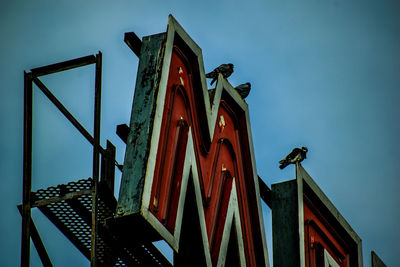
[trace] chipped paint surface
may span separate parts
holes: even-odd
[[[212,103],[206,85],[201,50],[174,19],[170,15],[165,47],[161,38],[143,40],[142,50],[149,52],[140,62],[138,78],[132,114],[131,133],[129,134],[118,206],[118,217],[138,213],[179,253],[180,235],[186,195],[188,183],[193,183],[205,260],[208,266],[223,266],[227,257],[236,257],[241,266],[268,266],[268,259],[258,185],[247,105],[237,94],[229,83],[219,76]],[[237,251],[228,252],[229,242],[236,242]],[[231,231],[234,231],[236,238],[230,241]],[[158,56],[150,56],[153,52]]]

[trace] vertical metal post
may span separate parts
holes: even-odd
[[[91,267],[97,267],[97,230],[98,194],[99,172],[99,159],[100,137],[100,125],[101,103],[101,83],[102,61],[102,53],[100,52],[96,55],[95,78],[95,92],[94,115],[94,134],[93,157],[93,183],[92,208],[92,218],[91,241]]]
[[[45,247],[41,239],[38,231],[31,217],[30,220],[30,233],[32,241],[37,251],[43,265],[44,266],[48,267],[52,267],[53,266],[45,248]],[[17,207],[21,215],[22,215],[22,205],[20,205]]]
[[[114,145],[108,140],[107,141],[107,147],[104,154],[102,155],[101,166],[101,173],[100,182],[106,185],[111,193],[113,194],[114,193],[115,173],[115,161],[116,149]]]
[[[32,99],[33,94],[32,77],[32,73],[28,73],[24,72],[24,122],[23,157],[23,194],[22,217],[22,226],[21,249],[21,266],[25,267],[29,266],[30,260],[30,228],[31,206],[31,195],[32,163]]]

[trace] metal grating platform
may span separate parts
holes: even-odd
[[[91,226],[92,198],[93,180],[90,178],[39,190],[31,193],[34,200],[33,207],[38,207],[45,216],[80,250],[84,256],[90,260],[91,240]],[[172,266],[151,242],[145,243],[138,243],[137,241],[123,242],[117,239],[115,234],[105,225],[105,219],[113,217],[116,205],[116,201],[114,197],[106,186],[101,183],[99,184],[98,215],[98,235],[96,240],[97,244],[97,261],[99,266]]]

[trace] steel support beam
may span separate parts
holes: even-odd
[[[124,41],[135,54],[138,57],[140,57],[140,53],[142,44],[142,42],[138,36],[133,32],[126,32],[124,36]]]
[[[22,225],[21,248],[21,267],[29,266],[30,258],[30,235],[31,199],[31,193],[32,171],[32,99],[33,95],[32,78],[32,74],[24,72],[24,126],[23,149],[23,196],[22,213],[21,211],[22,219]]]
[[[88,65],[93,64],[96,62],[96,57],[93,55],[89,55],[91,56],[87,56],[62,62],[45,66],[37,68],[31,69],[32,73],[34,77],[37,77],[54,73],[71,69]]]
[[[258,181],[259,185],[260,195],[261,199],[267,204],[270,209],[272,209],[272,194],[271,190],[263,180],[258,175]]]
[[[95,139],[90,134],[77,120],[64,106],[51,92],[37,77],[33,77],[33,81],[38,87],[47,97],[60,111],[73,125],[94,147],[95,145]],[[99,146],[99,150],[101,154],[105,152],[103,148]]]
[[[97,227],[98,221],[98,194],[99,172],[99,167],[100,159],[99,155],[100,141],[100,132],[101,98],[101,85],[102,63],[102,54],[100,51],[96,56],[96,64],[95,85],[94,126],[94,134],[93,157],[93,175],[94,187],[92,199],[92,219],[91,242],[91,267],[97,267],[97,244],[96,246],[98,231]]]
[[[83,195],[91,194],[92,192],[92,190],[88,189],[87,190],[83,190],[74,192],[68,193],[63,196],[59,197],[55,197],[46,199],[39,200],[32,203],[31,205],[32,209],[34,207],[38,207],[45,206],[49,204],[72,199],[76,198]]]
[[[121,125],[117,125],[116,129],[116,133],[121,139],[126,145],[127,143],[127,141],[130,130],[130,127],[126,124],[119,124]]]
[[[38,232],[38,231],[31,217],[30,218],[30,232],[32,240],[33,243],[37,251],[43,265],[44,266],[48,267],[52,267],[53,266],[47,252]],[[22,205],[18,205],[17,207],[21,215],[22,215]]]

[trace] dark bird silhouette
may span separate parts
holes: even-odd
[[[280,161],[279,162],[280,166],[278,167],[281,169],[283,169],[290,164],[294,164],[297,162],[301,162],[306,158],[306,154],[308,151],[307,147],[303,147],[301,148],[294,148],[291,153],[286,156],[285,158]]]
[[[206,78],[212,78],[212,80],[210,84],[211,85],[217,80],[219,72],[220,73],[222,74],[224,78],[227,78],[233,73],[234,69],[234,65],[230,63],[228,64],[222,64],[211,72],[206,74]]]
[[[243,99],[244,99],[248,96],[251,89],[251,85],[248,81],[247,83],[242,84],[236,87],[235,88],[235,89],[239,94],[242,98]]]

